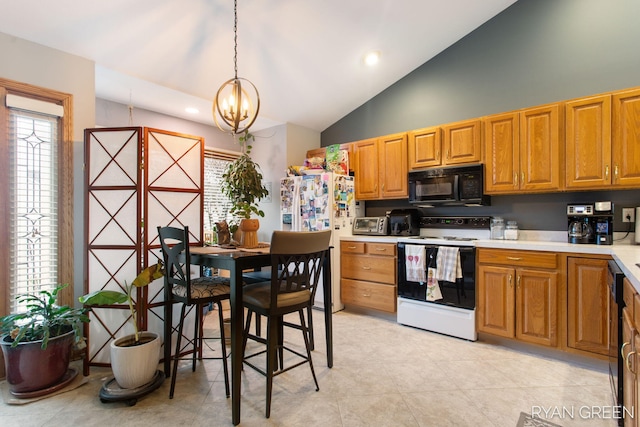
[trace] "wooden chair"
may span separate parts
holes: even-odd
[[[243,356],[244,363],[262,374],[266,376],[266,418],[270,416],[273,377],[305,363],[309,364],[317,392],[319,388],[312,361],[308,327],[305,321],[304,310],[310,308],[321,276],[325,258],[329,256],[329,243],[331,230],[316,232],[296,232],[274,231],[271,240],[271,280],[264,282],[251,284],[244,286],[243,305],[248,311],[243,337],[243,354],[249,339],[265,344],[267,349]],[[305,344],[306,354],[301,353],[286,346],[283,338],[284,315],[299,312],[300,323],[295,327],[301,330]],[[267,318],[267,338],[249,334],[253,313]],[[298,356],[301,360],[287,367],[283,366],[283,356],[285,350]],[[264,370],[252,363],[251,358],[266,352],[267,357],[266,368]]]
[[[223,364],[226,396],[230,397],[230,392],[222,308],[221,301],[230,299],[230,288],[229,279],[217,276],[192,278],[190,270],[189,231],[186,225],[184,229],[171,227],[158,227],[158,232],[165,264],[165,301],[171,311],[174,302],[182,302],[182,307],[179,322],[175,352],[173,356],[173,367],[169,397],[173,398],[175,386],[178,362],[187,359],[181,357],[182,350],[181,345],[184,321],[186,316],[186,307],[195,307],[195,321],[192,359],[192,371],[195,371],[196,359],[221,359]],[[202,336],[202,317],[203,307],[211,303],[216,304],[219,317],[220,337],[222,355],[218,357],[203,357],[198,345],[205,339],[211,338]],[[165,345],[170,346],[173,327],[170,320],[165,322]]]

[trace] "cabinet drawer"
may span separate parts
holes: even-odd
[[[340,249],[341,247],[341,252],[346,253],[355,253],[364,254],[365,252],[365,247],[366,243],[365,242],[343,241],[341,243]]]
[[[395,285],[396,281],[396,259],[393,257],[361,255],[355,254],[343,253],[341,259],[341,277],[353,279],[384,283]]]
[[[495,264],[514,266],[522,266],[543,268],[550,269],[556,269],[558,266],[558,257],[556,253],[534,251],[506,250],[482,249],[478,251],[478,263]]]
[[[386,243],[366,243],[366,247],[365,249],[367,254],[373,255],[388,256],[396,256],[396,244]]]
[[[396,312],[396,287],[393,285],[374,283],[348,279],[341,279],[341,295],[342,301],[346,304],[351,304],[388,312]]]

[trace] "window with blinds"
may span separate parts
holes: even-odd
[[[57,204],[58,198],[57,167],[58,161],[57,157],[59,140],[58,117],[46,114],[13,108],[9,108],[9,133],[10,189],[11,194],[9,227],[11,231],[9,245],[10,256],[12,261],[10,265],[10,278],[12,286],[10,291],[11,311],[22,311],[25,307],[20,307],[15,299],[17,295],[37,292],[41,290],[53,290],[58,282],[58,229]]]
[[[204,169],[204,232],[214,231],[215,223],[221,220],[226,219],[228,223],[234,219],[229,213],[231,206],[231,202],[227,197],[223,195],[220,189],[222,181],[222,176],[228,165],[238,158],[241,153],[233,153],[214,150],[205,150]]]

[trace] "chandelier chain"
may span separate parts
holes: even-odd
[[[236,79],[238,74],[237,71],[237,19],[237,0],[234,0],[234,75]]]

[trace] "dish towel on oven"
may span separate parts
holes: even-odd
[[[451,282],[455,282],[456,279],[462,277],[462,271],[458,247],[447,247],[439,246],[436,261],[436,279]]]
[[[409,281],[422,283],[426,281],[426,277],[425,270],[426,264],[425,260],[426,254],[425,246],[421,245],[405,245],[405,260],[406,280]]]

